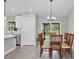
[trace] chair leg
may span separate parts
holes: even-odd
[[[52,49],[50,47],[49,52],[49,56],[52,57]]]
[[[67,50],[70,55],[70,49]]]
[[[70,52],[72,58],[72,49],[70,49]]]
[[[61,51],[60,49],[60,56],[62,56]]]
[[[72,49],[69,49],[68,51],[72,58]]]
[[[61,59],[63,56],[63,49],[61,49]]]
[[[62,59],[63,54],[62,56],[62,50],[60,49],[59,51],[60,59]]]
[[[72,56],[72,50],[71,52],[71,58]]]
[[[41,49],[40,52],[40,58],[43,50],[44,49]]]

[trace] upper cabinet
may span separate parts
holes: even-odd
[[[4,28],[5,32],[8,31],[15,31],[15,27],[16,29],[15,24],[16,26],[15,21],[15,17],[13,16],[6,16],[6,18],[4,18]]]
[[[15,31],[16,26],[15,21],[15,16],[8,16],[7,19],[7,25],[8,31]]]
[[[22,16],[16,16],[15,19],[16,24],[16,28],[22,28]]]

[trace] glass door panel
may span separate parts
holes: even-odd
[[[60,23],[42,23],[43,29],[43,38],[46,39],[50,37],[49,33],[52,34],[52,33],[56,34],[60,34]]]
[[[60,34],[60,23],[52,23],[52,29],[51,29],[53,33],[58,34]]]
[[[43,37],[45,40],[46,36],[50,35],[48,33],[50,30],[50,23],[42,23],[43,27]]]

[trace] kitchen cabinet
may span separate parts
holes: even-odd
[[[15,50],[16,46],[16,38],[14,38],[18,35],[6,34],[4,34],[4,55],[6,55],[11,52]]]
[[[16,16],[15,20],[16,24],[16,28],[22,28],[22,16]]]

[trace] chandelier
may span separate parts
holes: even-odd
[[[47,19],[50,20],[55,20],[57,18],[53,16],[52,15],[52,1],[54,0],[50,0],[50,7],[51,5],[50,10],[50,16],[47,16]]]

